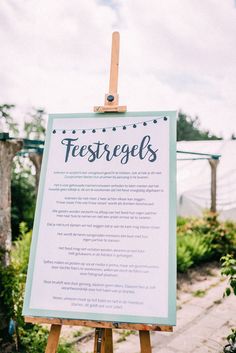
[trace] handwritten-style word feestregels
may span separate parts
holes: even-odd
[[[99,159],[103,158],[107,161],[111,161],[113,158],[120,157],[121,164],[127,164],[130,157],[136,157],[142,160],[146,159],[150,162],[155,162],[157,158],[157,153],[158,149],[153,149],[151,142],[150,144],[151,138],[148,134],[142,138],[139,144],[134,145],[130,146],[129,144],[117,145],[112,146],[106,143],[100,141],[87,145],[78,145],[79,138],[66,138],[61,141],[62,144],[66,146],[65,155],[65,162],[68,162],[71,157],[79,157],[83,158],[86,157],[89,162],[93,162]]]

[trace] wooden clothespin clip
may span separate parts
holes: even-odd
[[[119,55],[120,37],[119,32],[113,32],[112,37],[111,63],[110,71],[109,92],[109,93],[105,95],[105,101],[104,106],[95,106],[94,108],[94,112],[100,113],[111,112],[126,112],[127,108],[126,106],[119,106],[119,97],[117,92],[118,86],[118,79],[119,59]]]

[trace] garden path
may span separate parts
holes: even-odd
[[[223,298],[223,293],[225,289],[227,282],[221,277],[219,269],[212,264],[192,270],[186,275],[182,275],[178,276],[177,319],[177,325],[172,333],[151,332],[151,340],[153,353],[185,353],[189,352],[200,353],[221,353],[223,350],[223,346],[227,343],[225,338],[230,332],[231,327],[236,327],[236,297],[232,295],[227,298]],[[140,352],[139,338],[137,333],[117,330],[114,333],[114,353],[136,353]],[[87,339],[80,340],[76,345],[78,352],[85,353],[93,352],[93,338],[90,334]]]

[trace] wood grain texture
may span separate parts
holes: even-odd
[[[148,331],[141,331],[143,330],[139,331],[140,343],[141,349],[141,353],[150,353],[152,352],[151,345],[150,336],[150,332]]]
[[[95,106],[94,108],[94,112],[97,113],[115,112],[125,112],[127,111],[127,107],[125,106],[106,105],[102,106]]]
[[[26,316],[25,319],[25,323],[42,324],[53,324],[60,325],[81,326],[97,328],[102,328],[121,329],[134,330],[141,331],[139,330],[146,331],[153,331],[172,332],[173,328],[172,326],[153,324],[142,324],[128,323],[112,322],[96,321],[80,320],[68,319],[54,318],[34,317],[30,317]]]
[[[0,241],[1,257],[0,266],[6,267],[10,263],[10,259],[9,255],[11,248],[12,239],[11,228],[11,176],[13,164],[13,159],[18,151],[20,151],[23,145],[23,140],[12,139],[14,140],[4,140],[0,141],[0,199]],[[0,320],[0,327],[2,327],[2,320]],[[2,311],[0,307],[0,312]]]
[[[108,328],[107,328],[105,329],[104,330],[104,336],[102,344],[102,348],[101,353],[113,353],[113,344],[112,333],[112,329]]]
[[[56,353],[56,352],[58,345],[61,329],[61,325],[56,324],[52,324],[51,327],[48,339],[46,348],[45,353]]]
[[[113,348],[112,333],[112,329],[96,328],[95,332],[94,349],[94,353],[113,353]]]
[[[211,169],[211,206],[210,208],[211,212],[217,212],[217,167],[219,163],[219,159],[214,159],[210,158],[212,159],[208,159]]]
[[[119,102],[118,87],[119,63],[120,38],[119,32],[113,32],[112,37],[111,61],[110,70],[109,89],[109,93],[105,95],[105,99],[104,106],[94,106],[94,112],[98,113],[115,112],[124,112],[128,111],[126,106],[119,106]],[[111,95],[112,95],[114,100],[110,101],[106,98]]]
[[[119,32],[113,32],[112,36],[112,40],[111,59],[110,74],[109,89],[109,93],[111,94],[115,94],[117,93],[118,85],[118,81],[119,61],[119,55],[120,41],[120,37]]]
[[[100,338],[101,332],[101,329],[97,328],[95,329],[94,344],[94,353],[98,353],[100,349],[99,344],[101,344],[100,342],[98,345],[99,339],[101,340],[101,336]]]

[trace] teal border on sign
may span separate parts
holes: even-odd
[[[176,127],[177,111],[162,111],[152,112],[147,111],[145,112],[109,113],[90,113],[56,114],[50,114],[48,122],[40,179],[36,207],[33,231],[29,262],[26,285],[25,295],[23,309],[23,315],[28,316],[54,318],[62,318],[83,320],[100,321],[127,323],[155,324],[176,326]],[[75,312],[35,309],[30,309],[30,300],[38,239],[38,233],[41,214],[41,210],[43,202],[43,196],[51,139],[51,133],[54,119],[71,118],[111,118],[143,117],[145,116],[149,117],[167,116],[169,119],[169,256],[168,303],[168,317],[159,317],[124,315],[115,315],[111,314]]]

